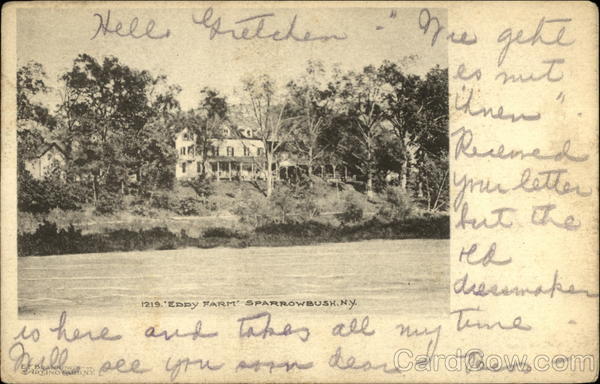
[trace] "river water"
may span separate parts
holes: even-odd
[[[303,307],[285,308],[300,311],[316,311],[315,307],[306,306],[307,301],[323,305],[323,301],[337,304],[318,308],[319,311],[336,312],[349,311],[348,300],[356,300],[352,312],[396,314],[440,315],[449,309],[449,240],[370,240],[359,242],[322,244],[313,246],[197,249],[28,257],[18,258],[18,282],[19,312],[21,317],[55,316],[64,310],[77,314],[82,313],[92,314],[145,313],[149,311],[186,311],[197,314],[203,311],[232,311],[248,309],[246,301],[297,301],[304,302]],[[168,308],[169,302],[199,302],[193,311],[189,308]],[[270,310],[278,308],[261,306],[260,310]],[[158,303],[160,308],[142,307]]]

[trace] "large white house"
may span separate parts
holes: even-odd
[[[197,177],[205,167],[207,174],[218,180],[223,179],[231,180],[235,179],[242,180],[264,179],[263,169],[264,159],[264,146],[262,141],[254,136],[252,130],[235,130],[229,127],[224,127],[221,138],[212,140],[211,148],[203,165],[201,153],[196,149],[196,136],[187,127],[177,134],[175,142],[178,158],[176,166],[176,179],[187,179]]]

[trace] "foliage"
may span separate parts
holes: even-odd
[[[18,256],[41,255],[55,255],[73,253],[86,253],[162,249],[174,249],[192,246],[204,248],[221,246],[236,247],[259,246],[284,246],[313,244],[327,242],[344,242],[374,239],[387,239],[426,238],[445,239],[449,238],[449,217],[445,215],[427,215],[419,217],[415,217],[399,222],[385,222],[374,220],[353,225],[338,227],[313,221],[300,223],[270,224],[263,225],[248,234],[222,227],[205,230],[200,238],[189,237],[183,230],[176,234],[162,227],[135,231],[122,229],[100,234],[83,234],[72,226],[67,229],[58,230],[56,224],[45,222],[33,233],[18,234]]]
[[[294,135],[287,149],[301,158],[306,160],[308,177],[312,177],[313,166],[317,163],[328,161],[336,163],[335,152],[330,144],[325,139],[324,132],[331,124],[334,115],[333,104],[335,89],[325,82],[327,74],[323,65],[320,61],[308,61],[305,74],[296,80],[290,81],[286,87],[291,99],[290,114],[299,118],[293,121]]]
[[[49,174],[47,177],[41,180],[34,179],[21,163],[18,170],[17,185],[18,209],[23,212],[40,213],[46,213],[55,208],[67,210],[79,209],[85,200],[80,187],[75,183],[70,183],[66,181],[58,170]]]
[[[448,210],[448,69],[434,67],[424,77],[407,73],[405,63],[385,61],[379,66],[370,65],[356,71],[342,71],[335,66],[330,73],[319,61],[308,61],[305,73],[289,81],[282,93],[269,75],[253,74],[242,79],[243,105],[233,109],[218,89],[202,88],[196,109],[181,113],[177,99],[180,88],[167,82],[166,76],[132,68],[113,57],[98,59],[86,54],[79,54],[69,69],[61,74],[61,102],[55,114],[37,101],[49,90],[44,69],[40,64],[32,62],[17,69],[17,95],[19,174],[19,210],[44,214],[53,209],[78,209],[93,201],[96,212],[104,214],[124,209],[123,199],[132,194],[149,199],[148,204],[133,204],[132,212],[146,217],[159,209],[186,215],[198,215],[215,208],[214,186],[203,167],[199,177],[183,183],[195,191],[196,196],[177,197],[172,194],[175,184],[175,134],[187,128],[196,140],[195,152],[203,166],[214,141],[222,138],[224,124],[235,130],[237,122],[252,130],[266,150],[255,165],[265,173],[267,199],[246,199],[234,209],[242,222],[256,228],[275,223],[286,224],[307,222],[319,217],[324,208],[316,178],[311,177],[312,164],[344,165],[357,177],[371,199],[374,192],[384,192],[386,197],[377,217],[383,221],[391,222],[409,217],[415,201],[431,212]],[[24,169],[24,160],[48,141],[48,135],[66,144],[68,155],[65,176],[54,175],[43,180],[34,180]],[[284,155],[303,165],[309,165],[307,175],[296,176],[286,185],[275,185],[272,171]],[[340,220],[346,225],[363,221],[364,201],[345,200]]]
[[[249,120],[251,121],[254,128],[255,136],[261,140],[264,150],[264,166],[263,161],[259,161],[256,165],[263,171],[266,181],[266,193],[267,197],[271,197],[274,187],[273,167],[277,157],[284,148],[286,143],[291,141],[294,130],[285,114],[287,105],[287,100],[281,100],[277,97],[275,81],[269,76],[265,74],[259,74],[257,75],[249,75],[242,79],[242,85],[247,104],[245,114],[250,116]]]
[[[214,193],[214,186],[210,178],[205,175],[207,174],[202,174],[190,180],[184,181],[184,185],[192,188],[195,192],[202,200],[205,204],[208,197]]]
[[[89,234],[83,235],[81,231],[71,226],[67,229],[59,230],[54,223],[45,222],[32,234],[23,234],[18,237],[18,256],[41,255],[54,255],[76,253],[91,253],[140,250],[157,250],[174,249],[187,246],[194,243],[184,234],[177,235],[164,228],[156,227],[151,229],[135,231],[121,229],[104,234]]]
[[[178,202],[177,201],[173,194],[167,191],[157,191],[151,195],[150,199],[150,203],[151,207],[158,209],[173,210],[177,209]]]
[[[78,253],[85,243],[80,230],[76,230],[72,225],[67,229],[58,229],[56,224],[44,221],[33,234],[23,234],[18,236],[18,256],[35,255],[50,255],[68,253]]]
[[[164,128],[166,116],[179,108],[175,97],[180,89],[176,86],[167,85],[165,75],[153,76],[148,72],[133,69],[121,63],[114,57],[106,57],[100,62],[88,54],[81,54],[73,61],[73,67],[61,76],[64,88],[62,92],[63,99],[58,112],[61,119],[61,136],[73,160],[70,165],[81,177],[91,178],[94,200],[105,190],[111,192],[124,188],[129,184],[131,175],[135,175],[140,183],[153,186],[168,186],[171,182],[175,159],[172,140]]]
[[[56,125],[55,117],[50,114],[49,109],[36,101],[36,96],[48,93],[49,89],[46,83],[47,76],[42,65],[34,61],[30,61],[25,65],[17,69],[17,120],[31,120],[42,124],[52,128]]]
[[[376,68],[372,66],[367,66],[360,72],[349,72],[336,80],[335,87],[339,89],[337,100],[338,108],[342,116],[340,122],[345,125],[345,132],[338,144],[343,152],[345,162],[357,170],[365,179],[368,197],[373,197],[373,179],[375,174],[377,143],[377,139],[384,131],[382,124],[385,118],[385,96],[389,86],[379,75]]]
[[[271,206],[263,201],[256,199],[244,199],[233,209],[233,213],[238,216],[241,223],[248,225],[254,228],[264,225],[272,223],[274,219],[275,215]]]
[[[408,218],[414,213],[415,206],[410,196],[399,187],[388,187],[385,191],[385,200],[377,213],[377,217],[384,220],[384,221],[391,222],[404,220]]]
[[[204,206],[202,202],[194,198],[186,198],[179,200],[178,205],[175,211],[180,215],[185,216],[192,216],[202,214]]]
[[[200,175],[206,177],[206,170],[204,166],[214,144],[223,138],[223,126],[229,123],[229,107],[226,98],[220,95],[218,91],[205,86],[200,93],[200,102],[198,108],[193,109],[185,112],[181,112],[173,115],[170,122],[171,128],[174,132],[180,132],[186,129],[195,142],[195,147],[194,152],[203,166]]]
[[[345,199],[342,213],[338,214],[338,219],[344,224],[354,223],[359,222],[362,220],[364,213],[364,203],[360,200],[353,194],[348,194]]]
[[[102,192],[99,196],[96,203],[95,211],[100,214],[112,214],[123,209],[124,207],[124,202],[121,195],[117,193],[106,192]]]
[[[244,236],[238,232],[229,228],[221,227],[214,227],[208,229],[203,232],[203,236],[207,238],[243,238]]]

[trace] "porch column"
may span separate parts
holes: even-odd
[[[324,166],[322,165],[320,166],[321,170],[321,177],[325,179]]]
[[[228,171],[229,181],[233,180],[232,179],[232,174],[231,161],[228,161]]]
[[[254,162],[252,162],[251,165],[251,179],[254,180],[255,180],[255,173]]]
[[[239,181],[242,181],[243,167],[243,163],[244,162],[240,161],[239,166]]]
[[[336,179],[336,166],[332,164],[333,175],[333,179]]]
[[[217,168],[217,176],[216,178],[218,182],[220,179],[220,162],[218,161],[216,162]]]
[[[346,181],[348,179],[347,168],[348,167],[344,166],[344,173]]]

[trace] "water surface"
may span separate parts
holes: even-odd
[[[360,242],[323,244],[310,246],[198,249],[28,257],[20,257],[18,263],[19,314],[24,317],[54,316],[64,310],[74,314],[89,313],[111,314],[120,313],[143,313],[157,309],[141,308],[144,301],[187,301],[239,301],[235,308],[196,307],[194,314],[204,311],[249,310],[242,304],[247,300],[329,300],[356,299],[358,303],[353,312],[400,314],[438,315],[446,312],[449,307],[449,240],[371,240]],[[347,307],[296,308],[295,310],[340,312],[349,311]],[[158,310],[181,311],[185,310],[162,308]],[[276,309],[264,307],[260,310]]]

